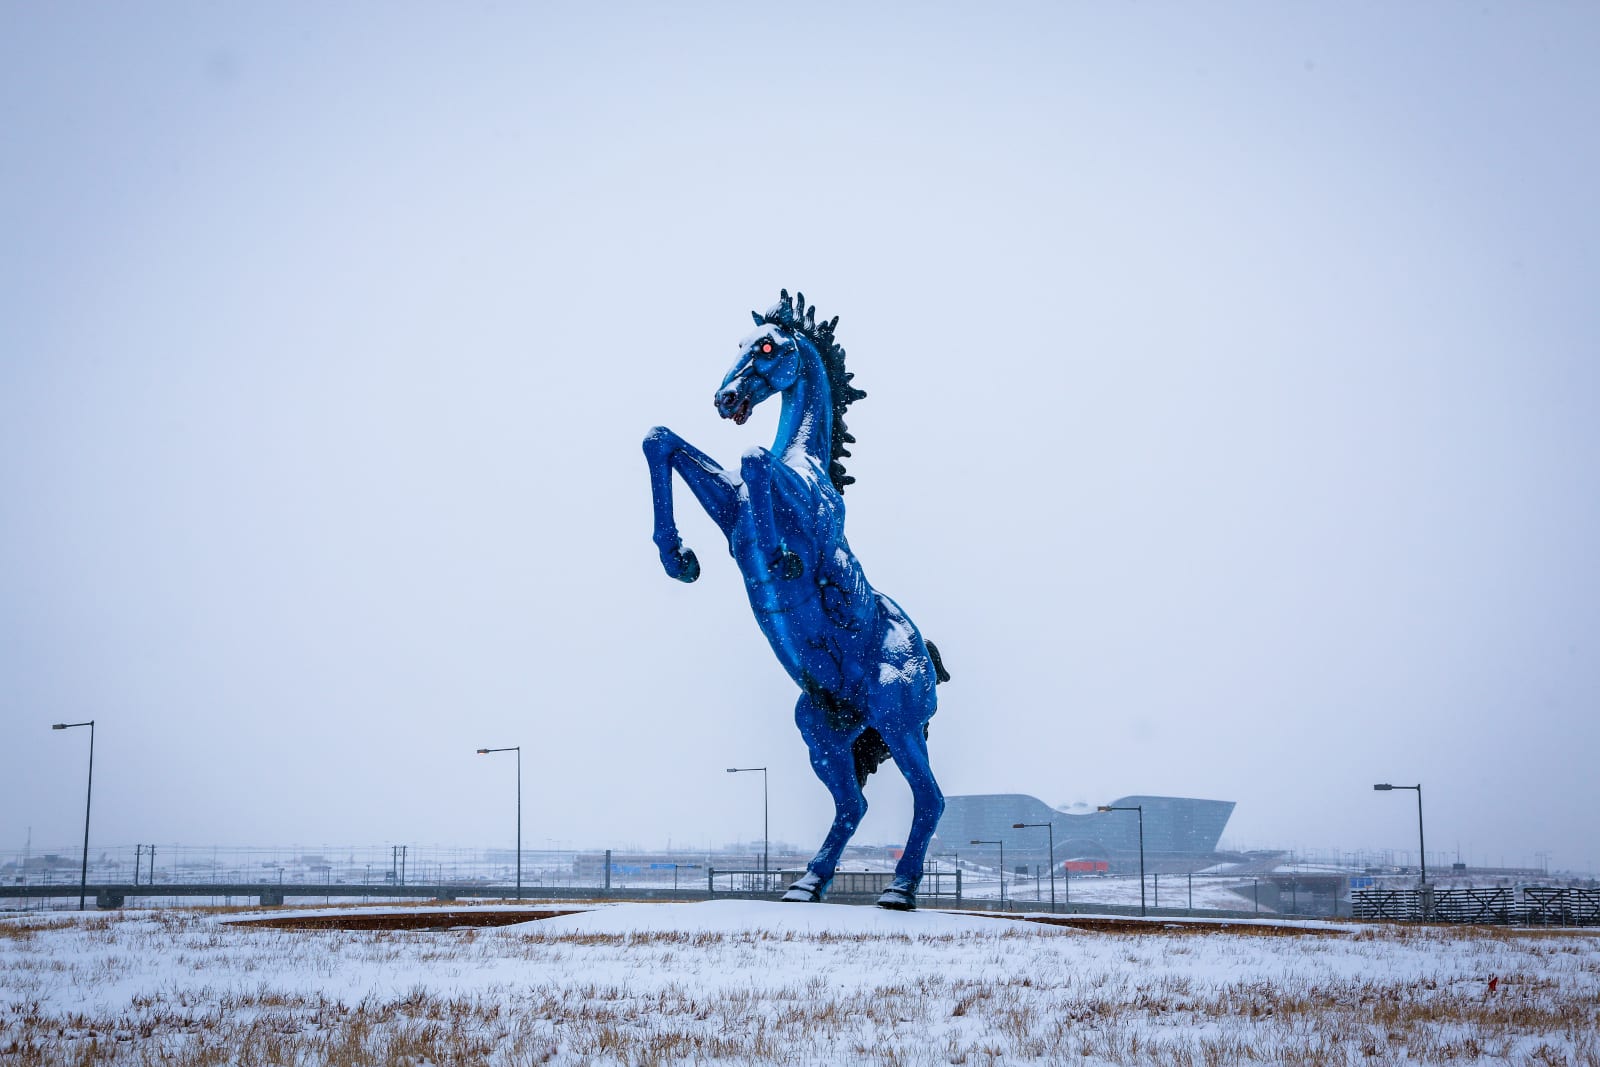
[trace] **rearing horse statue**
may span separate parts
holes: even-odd
[[[740,354],[713,398],[720,415],[742,425],[756,405],[777,394],[783,402],[774,446],[747,450],[734,474],[666,428],[656,426],[642,442],[651,477],[656,544],[667,575],[687,583],[701,573],[695,553],[683,545],[674,521],[671,474],[676,472],[727,538],[758,623],[783,667],[802,690],[794,714],[815,770],[835,801],[836,815],[822,847],[781,899],[793,902],[820,902],[868,805],[861,788],[884,758],[892,758],[912,789],[914,804],[912,827],[893,880],[876,903],[895,910],[913,910],[929,844],[943,809],[944,799],[930,768],[926,744],[928,722],[936,708],[936,683],[948,680],[937,651],[895,602],[872,588],[844,536],[843,489],[853,481],[841,463],[854,439],[845,429],[844,410],[867,394],[851,385],[834,332],[838,319],[818,325],[813,307],[781,290],[780,301],[764,314],[752,312],[757,328],[740,343]]]

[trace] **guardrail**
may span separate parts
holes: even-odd
[[[1600,926],[1600,888],[1534,886],[1473,889],[1436,888],[1431,886],[1407,889],[1365,888],[1351,892],[1353,918],[1384,921],[1537,926]],[[210,898],[214,900],[251,899],[263,906],[281,905],[296,899],[391,899],[398,900],[519,899],[517,887],[509,884],[417,883],[278,883],[241,880],[230,882],[131,884],[127,883],[0,885],[0,909],[8,902],[59,900],[85,896],[102,909],[119,908],[132,899]],[[707,868],[704,885],[685,879],[683,886],[522,886],[520,900],[663,900],[692,901],[731,897],[776,899],[803,871]],[[927,873],[919,889],[919,901],[927,906],[1029,912],[1141,914],[1140,906],[1064,900],[1053,909],[1047,900],[966,898],[961,871],[935,871]],[[871,903],[894,877],[890,872],[846,871],[837,873],[827,899],[842,903]],[[1248,917],[1260,911],[1208,908],[1151,907],[1142,910],[1148,916]]]
[[[523,887],[520,898],[515,885],[404,884],[186,883],[160,883],[153,885],[116,884],[0,886],[0,901],[72,898],[84,896],[95,901],[97,908],[112,909],[124,906],[129,898],[254,898],[263,906],[281,905],[294,898],[357,899],[380,898],[452,901],[460,899],[531,900],[569,899],[704,900],[708,894],[700,888],[677,889],[653,887],[607,889],[600,887]]]
[[[1351,893],[1353,917],[1361,919],[1462,924],[1600,926],[1600,890],[1583,888],[1527,886],[1516,889],[1505,887],[1485,889],[1439,889],[1429,886],[1412,889],[1359,889]]]
[[[710,896],[763,897],[780,893],[804,874],[804,870],[763,871],[759,870],[707,868],[707,892]],[[876,899],[896,876],[890,871],[838,871],[827,892],[828,901],[854,902],[858,899]],[[918,901],[930,904],[936,901],[958,905],[962,904],[962,871],[932,871],[926,872],[917,890]]]

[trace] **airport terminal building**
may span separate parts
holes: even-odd
[[[1044,828],[1014,828],[1016,823],[1050,824],[1054,837],[1054,854],[1058,863],[1069,861],[1102,861],[1115,871],[1137,866],[1140,849],[1140,811],[1099,811],[1093,808],[1058,809],[1024,793],[948,796],[934,846],[937,852],[973,856],[1000,852],[996,845],[972,845],[971,841],[1003,842],[1007,865],[1044,862],[1048,839]],[[1230,801],[1142,795],[1120,797],[1106,806],[1116,808],[1142,808],[1145,863],[1152,870],[1192,870],[1211,859],[1236,803]]]

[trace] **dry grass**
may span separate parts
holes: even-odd
[[[1149,929],[1138,933],[1055,934],[1023,923],[999,935],[902,936],[774,933],[566,933],[528,929],[287,933],[225,926],[193,911],[0,921],[0,1064],[210,1067],[257,1065],[459,1065],[747,1063],[1006,1064],[1022,1062],[1205,1067],[1250,1063],[1305,1065],[1600,1064],[1600,942],[1589,936],[1378,927],[1343,937],[1260,938]]]

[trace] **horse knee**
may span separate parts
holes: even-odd
[[[915,816],[919,821],[926,820],[936,823],[940,819],[945,808],[945,798],[937,783],[930,775],[924,778],[913,789],[913,803]]]
[[[671,447],[671,441],[676,435],[667,427],[658,425],[649,430],[643,439],[642,446],[643,450],[647,456],[656,456],[665,454]]]
[[[863,795],[857,793],[854,797],[842,799],[836,802],[837,814],[838,819],[853,831],[860,823],[864,817],[868,808],[868,803]]]
[[[752,446],[741,455],[741,475],[748,481],[752,476],[757,477],[765,476],[770,473],[770,464],[772,460],[772,454],[766,448],[759,446]]]

